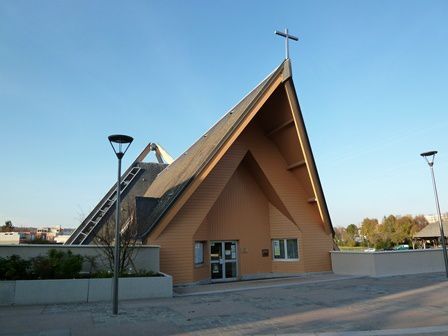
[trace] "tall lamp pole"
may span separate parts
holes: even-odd
[[[118,314],[118,282],[120,259],[120,212],[121,178],[121,160],[132,142],[133,138],[129,136],[125,135],[120,135],[116,134],[108,137],[110,143],[118,159],[118,173],[116,201],[116,212],[115,235],[114,258],[113,290],[113,314],[116,315]]]
[[[436,184],[433,167],[435,155],[439,152],[435,151],[430,151],[421,154],[422,158],[423,156],[430,168],[432,179],[434,193],[437,212],[438,213],[440,233],[441,237],[441,241],[443,254],[445,264],[445,268],[447,279],[448,277],[448,257],[446,247],[445,236],[444,232],[442,219],[439,202]]]

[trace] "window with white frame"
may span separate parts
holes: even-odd
[[[273,256],[274,260],[298,260],[299,256],[298,255],[298,239],[273,239],[272,242]]]
[[[195,265],[200,265],[204,263],[204,242],[196,241],[194,247],[194,255]]]

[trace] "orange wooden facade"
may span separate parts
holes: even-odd
[[[210,280],[211,271],[210,258],[210,241],[237,241],[238,278],[274,273],[296,273],[330,271],[331,267],[329,251],[333,249],[333,241],[331,225],[322,191],[317,183],[318,179],[311,151],[292,82],[279,76],[251,110],[210,162],[195,179],[159,225],[148,236],[145,242],[160,245],[160,265],[161,271],[172,275],[176,284]],[[298,239],[298,260],[273,260],[272,239]],[[204,264],[194,265],[194,242],[204,242]]]

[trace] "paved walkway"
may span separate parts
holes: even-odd
[[[395,335],[448,335],[448,282],[442,273],[400,276],[375,279],[371,278],[343,278],[328,274],[322,274],[312,278],[281,279],[225,284],[224,292],[217,293],[219,285],[195,288],[176,288],[180,295],[170,299],[145,300],[121,302],[119,316],[111,316],[111,303],[0,307],[0,335],[177,335],[316,335],[327,336],[346,335],[350,336]]]
[[[351,276],[337,275],[330,272],[323,272],[321,273],[309,273],[291,277],[281,277],[265,279],[227,282],[190,286],[175,286],[174,291],[174,296],[184,296],[232,292],[244,291],[248,290],[279,287],[294,286],[317,283],[358,278],[359,277]]]

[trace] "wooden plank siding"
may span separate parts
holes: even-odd
[[[236,144],[232,146],[232,150],[227,152],[222,160],[216,165],[214,170],[208,175],[205,181],[201,184],[162,232],[161,234],[153,232],[149,235],[146,243],[157,244],[161,246],[160,253],[160,267],[162,271],[172,275],[175,283],[194,282],[193,271],[194,267],[193,250],[193,236],[200,225],[205,219],[212,206],[216,201],[223,189],[245,155],[245,150]],[[155,239],[156,233],[158,237]]]
[[[305,266],[304,270],[307,272],[326,271],[331,270],[330,256],[329,252],[333,247],[333,242],[331,234],[327,234],[324,229],[324,225],[316,204],[309,204],[307,201],[310,195],[304,186],[297,178],[294,173],[287,170],[287,164],[274,144],[265,137],[262,129],[255,127],[247,129],[246,137],[242,137],[241,140],[250,143],[250,151],[253,156],[275,190],[282,202],[287,208],[293,219],[303,233],[303,240],[301,244],[303,251]]]
[[[230,148],[236,141],[241,133],[248,126],[259,111],[265,104],[278,87],[283,84],[283,77],[279,72],[275,78],[275,79],[263,94],[249,110],[250,112],[239,122],[237,126],[230,135],[226,136],[224,143],[220,144],[216,143],[219,147],[217,152],[213,156],[204,166],[192,182],[180,196],[154,229],[151,234],[155,239],[160,234],[196,190],[205,178],[212,172],[215,167],[223,158]],[[150,194],[148,190],[146,195]],[[150,186],[150,190],[154,184]]]
[[[299,261],[280,261],[272,260],[272,272],[289,273],[303,273],[305,268],[304,265],[304,253],[302,241],[302,234],[299,228],[280,212],[277,208],[270,204],[269,209],[270,233],[272,239],[296,238],[298,240],[299,248]]]
[[[235,140],[226,152],[187,200],[165,228],[153,231],[145,243],[160,244],[160,268],[164,272],[172,275],[175,283],[187,283],[210,278],[209,245],[205,247],[204,256],[205,264],[194,267],[194,241],[229,240],[238,240],[239,275],[250,275],[258,273],[281,272],[317,272],[331,270],[330,252],[333,248],[333,240],[325,225],[317,204],[307,202],[312,197],[316,197],[309,175],[309,169],[305,166],[289,171],[288,166],[310,156],[303,153],[303,145],[298,136],[296,127],[283,127],[269,137],[269,130],[287,120],[293,115],[283,87],[273,95],[275,104],[269,100]],[[273,261],[272,256],[272,238],[297,238],[299,242],[299,261]],[[262,257],[261,249],[269,249],[269,257]],[[281,115],[282,119],[275,123],[276,115]]]
[[[270,249],[269,221],[269,213],[268,200],[259,186],[243,162],[235,172],[211,210],[207,217],[209,226],[209,240],[234,240],[238,241],[239,256],[239,270],[241,275],[271,272],[271,261],[269,257],[261,257],[262,253],[262,249]]]

